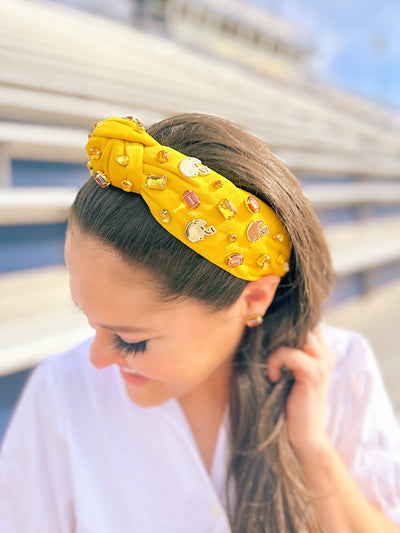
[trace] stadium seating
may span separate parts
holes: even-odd
[[[18,226],[49,226],[65,222],[77,184],[68,182],[44,186],[37,170],[22,187],[15,181],[15,162],[49,162],[66,165],[81,165],[83,180],[87,175],[84,145],[93,121],[106,116],[136,115],[145,125],[170,115],[183,112],[204,112],[224,116],[263,139],[300,178],[325,227],[338,277],[338,286],[348,287],[347,296],[373,292],[387,275],[389,284],[399,275],[400,255],[400,115],[375,104],[304,81],[291,82],[260,76],[243,67],[205,55],[161,37],[56,4],[31,2],[24,0],[6,0],[0,4],[0,180],[0,228],[5,239],[0,245],[0,255],[8,253],[7,232]],[[39,269],[14,272],[12,268],[0,275],[1,312],[0,335],[0,375],[31,367],[52,352],[65,349],[91,332],[69,301],[67,277],[62,265],[43,264]],[[361,288],[349,287],[357,278]],[[342,294],[331,302],[343,301]]]

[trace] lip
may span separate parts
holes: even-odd
[[[144,376],[135,375],[124,371],[122,367],[120,367],[120,373],[122,377],[125,381],[126,382],[133,385],[143,385],[149,382],[150,380],[151,379]]]

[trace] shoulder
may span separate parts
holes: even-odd
[[[381,376],[379,368],[370,345],[364,337],[357,333],[329,327],[323,325],[323,333],[327,343],[333,351],[336,361],[330,380],[327,399],[325,422],[327,430],[334,445],[348,465],[361,461],[366,461],[366,457],[373,452],[384,458],[394,454],[398,469],[400,462],[400,429]]]
[[[400,430],[377,363],[370,345],[364,337],[356,333],[334,328],[323,326],[324,337],[334,354],[336,361],[330,380],[327,399],[325,423],[328,431],[335,446],[342,450],[342,455],[349,460],[357,447],[368,447],[380,442],[380,446],[400,450]]]
[[[325,325],[321,326],[324,339],[334,354],[335,362],[330,381],[330,388],[328,400],[334,403],[340,393],[345,394],[349,408],[351,408],[351,403],[361,401],[372,387],[376,388],[380,390],[384,388],[381,377],[380,371],[371,347],[369,343],[363,336],[358,333]]]
[[[400,523],[400,428],[383,383],[379,369],[369,343],[359,334],[323,325],[323,333],[326,341],[335,355],[336,363],[331,376],[328,393],[326,409],[325,424],[333,444],[367,498],[376,504],[397,523]]]
[[[358,333],[328,326],[322,324],[321,328],[326,342],[333,352],[335,359],[335,364],[330,379],[327,404],[327,421],[331,425],[337,427],[337,420],[340,415],[343,420],[348,420],[350,424],[354,424],[354,415],[359,416],[369,410],[377,411],[381,410],[389,416],[393,416],[392,411],[376,360],[370,345],[366,339]],[[332,424],[335,419],[336,424]]]
[[[321,329],[326,342],[333,352],[335,356],[336,362],[335,368],[339,368],[343,365],[362,365],[368,362],[374,361],[374,359],[370,345],[366,339],[363,336],[356,332],[321,324]]]

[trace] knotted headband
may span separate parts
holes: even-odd
[[[188,157],[169,147],[162,146],[146,132],[141,123],[132,117],[120,118],[113,117],[96,123],[87,143],[88,166],[96,182],[102,187],[111,185],[142,196],[155,219],[170,233],[203,257],[241,279],[254,280],[270,274],[276,274],[282,278],[289,269],[290,241],[285,228],[277,214],[262,201],[251,194],[237,187],[230,181],[192,157]]]

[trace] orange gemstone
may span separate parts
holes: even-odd
[[[93,126],[94,130],[95,129],[103,125],[103,121],[99,120],[95,122]]]
[[[228,237],[228,238],[231,243],[235,243],[237,241],[238,237],[236,234],[230,234]]]
[[[213,184],[215,189],[219,189],[222,188],[223,184],[222,180],[216,180]]]
[[[249,196],[246,200],[246,206],[250,212],[257,213],[260,211],[260,205],[258,201],[255,197],[251,196]]]
[[[197,194],[192,191],[187,190],[183,194],[183,201],[187,207],[194,209],[198,208],[200,204],[200,200]]]
[[[157,154],[157,158],[158,162],[163,163],[164,163],[168,162],[169,158],[169,153],[165,150],[160,150]]]
[[[131,192],[132,190],[132,183],[128,180],[124,180],[121,184],[121,188],[126,192]]]
[[[262,317],[257,315],[253,315],[247,319],[246,323],[248,327],[254,327],[259,325],[263,323],[263,319]]]
[[[235,254],[232,254],[225,259],[226,264],[230,267],[232,268],[237,267],[243,264],[244,259],[242,255],[237,253],[233,253]]]

